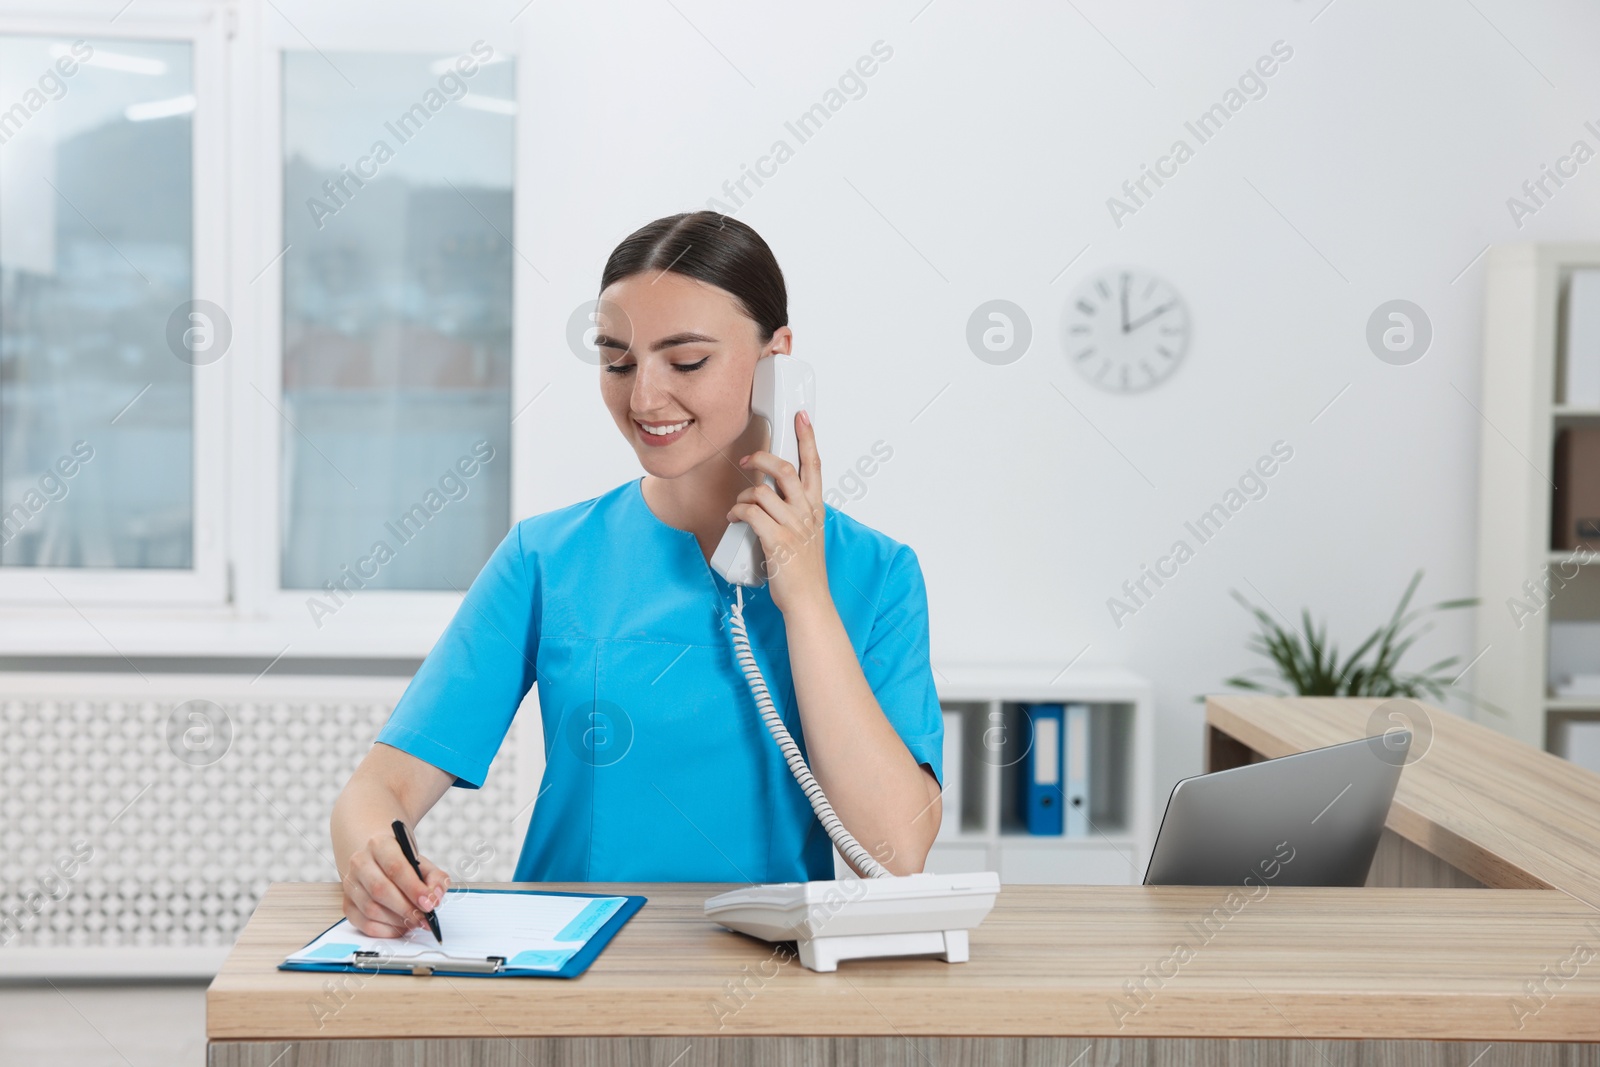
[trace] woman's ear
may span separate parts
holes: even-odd
[[[786,325],[777,329],[768,343],[763,346],[762,356],[774,354],[791,354],[793,336],[791,328]]]

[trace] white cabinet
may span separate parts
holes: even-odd
[[[1552,500],[1556,439],[1562,430],[1600,426],[1600,410],[1585,396],[1579,404],[1563,394],[1563,322],[1573,271],[1600,267],[1600,244],[1519,244],[1491,247],[1486,259],[1484,349],[1481,392],[1476,404],[1482,416],[1480,435],[1476,657],[1469,671],[1477,696],[1505,711],[1505,717],[1474,709],[1473,718],[1525,742],[1560,753],[1568,724],[1600,721],[1600,695],[1555,695],[1551,675],[1595,670],[1591,635],[1600,619],[1600,551],[1553,549]]]
[[[944,833],[932,849],[924,869],[938,873],[994,870],[1009,884],[1136,884],[1142,880],[1152,841],[1152,708],[1149,682],[1118,667],[1003,666],[985,667],[935,664],[934,672],[942,708],[960,715],[962,735],[959,790],[946,781],[947,798],[959,794],[959,803],[946,803]],[[1088,835],[1080,836],[1037,836],[1027,833],[1022,795],[1032,730],[1023,705],[1037,703],[1084,704],[1089,706],[1090,798]],[[848,870],[836,853],[836,868],[842,878]]]
[[[1131,840],[1120,842],[1097,840],[1058,842],[1043,842],[1038,838],[1025,838],[1009,835],[1000,841],[998,870],[1003,883],[1038,884],[1117,885],[1139,883],[1143,880],[1145,852],[1137,848]]]
[[[940,842],[933,846],[924,869],[929,873],[948,874],[978,872],[993,869],[989,860],[989,848],[982,844],[959,844]]]

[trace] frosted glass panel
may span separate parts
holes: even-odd
[[[194,102],[190,44],[178,42],[0,36],[0,221],[0,566],[94,568],[191,568],[193,540],[193,354],[182,360],[169,343],[169,322],[192,297],[192,117]]]
[[[481,47],[461,55],[289,52],[284,55],[284,252],[282,585],[291,589],[465,589],[509,527],[509,450],[512,283],[513,62]]]

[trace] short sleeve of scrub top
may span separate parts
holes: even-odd
[[[514,876],[519,881],[795,881],[833,878],[833,848],[765,727],[733,653],[728,621],[735,590],[709,567],[692,532],[670,528],[650,511],[637,478],[602,496],[518,522],[492,554],[376,738],[454,775],[456,786],[480,788],[524,696],[536,684],[546,766]],[[942,716],[930,666],[926,589],[914,551],[828,506],[823,536],[830,591],[865,677],[884,713],[912,756],[942,780]],[[765,587],[745,590],[745,615],[751,646],[779,714],[805,753],[782,616]]]

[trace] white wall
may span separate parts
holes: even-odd
[[[524,467],[519,511],[532,514],[597,494],[640,472],[599,401],[595,372],[565,348],[567,316],[594,293],[605,255],[629,231],[656,216],[701,207],[784,131],[880,38],[894,56],[738,213],[771,242],[788,277],[797,353],[818,368],[820,445],[831,478],[882,438],[895,452],[849,512],[917,549],[930,587],[935,660],[1010,660],[1123,663],[1155,680],[1160,790],[1200,767],[1201,694],[1244,666],[1248,617],[1226,594],[1235,587],[1294,616],[1306,604],[1349,646],[1385,618],[1413,570],[1425,566],[1424,600],[1472,594],[1477,454],[1480,326],[1485,245],[1518,240],[1594,239],[1600,228],[1600,160],[1591,162],[1519,229],[1505,200],[1581,138],[1600,149],[1594,41],[1600,38],[1600,10],[1575,2],[1532,5],[1500,0],[1383,5],[1353,0],[1208,5],[903,2],[866,9],[839,1],[788,8],[704,0],[664,3],[534,4],[521,15],[521,163],[534,195],[519,202],[518,247],[549,281],[526,272],[521,297],[537,309],[518,342],[534,370],[516,404],[549,387],[517,422],[519,451],[550,458]],[[1097,391],[1068,366],[1059,338],[1067,292],[1092,271],[1118,263],[1161,273],[1187,297],[1195,329],[1185,365],[1155,392],[1126,398]],[[1136,615],[1115,627],[1105,603],[1279,439],[1295,449],[1263,499],[1248,505]],[[1105,201],[1185,130],[1279,39],[1294,52],[1253,99],[1134,216],[1114,225]],[[1021,304],[1035,327],[1032,349],[1010,367],[980,363],[963,340],[968,314],[995,296]],[[1436,333],[1426,357],[1408,367],[1380,363],[1363,340],[1368,314],[1393,297],[1421,304]],[[1416,665],[1454,652],[1472,658],[1470,618],[1458,612],[1421,648]]]

